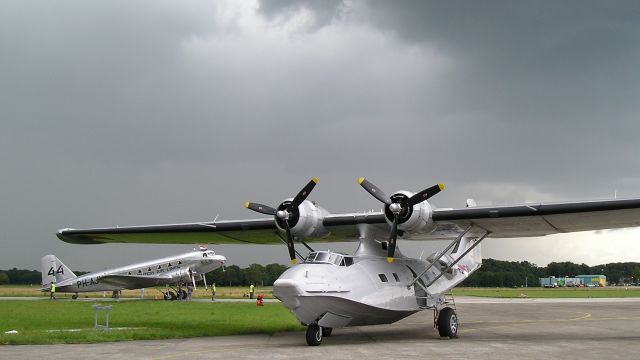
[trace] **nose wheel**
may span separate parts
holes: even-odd
[[[318,346],[320,345],[322,341],[323,335],[322,327],[316,324],[311,324],[307,326],[306,336],[306,340],[308,345],[311,346]]]

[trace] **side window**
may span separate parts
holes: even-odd
[[[396,282],[399,282],[400,281],[398,275],[396,273],[392,273],[393,276]]]
[[[379,274],[379,277],[382,282],[388,282],[388,280],[385,274]]]
[[[344,260],[346,266],[354,265],[353,264],[353,258],[351,257],[345,257]]]

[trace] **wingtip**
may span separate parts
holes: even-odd
[[[387,260],[388,263],[392,263],[394,262],[394,258],[392,257],[388,257]]]
[[[291,259],[291,263],[292,265],[296,265],[297,264],[297,260],[295,259]]]
[[[442,183],[438,183],[438,187],[439,187],[441,191],[445,189],[445,185]]]
[[[245,208],[249,208],[250,202],[245,202],[244,205]]]
[[[364,177],[359,177],[358,179],[358,183],[360,186],[365,179]]]
[[[319,178],[314,178],[316,177],[312,178],[312,181],[317,184],[319,180],[317,179]]]

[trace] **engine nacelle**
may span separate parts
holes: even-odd
[[[402,210],[398,216],[398,230],[408,233],[407,235],[422,233],[428,233],[434,230],[435,226],[432,217],[432,208],[428,201],[424,201],[409,208]],[[415,194],[408,191],[398,191],[390,197],[393,202],[399,202],[409,198]],[[394,217],[387,204],[385,207],[385,217],[390,226],[392,225]]]
[[[317,238],[321,238],[329,235],[330,232],[323,226],[323,219],[330,213],[325,209],[316,205],[313,201],[305,200],[299,205],[298,209],[292,210],[289,222],[291,234],[300,239],[311,237]],[[276,221],[276,225],[281,231],[285,232],[285,224],[277,219]],[[280,210],[286,207],[291,202],[292,198],[291,198],[284,201],[277,209]]]

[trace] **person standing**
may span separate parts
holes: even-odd
[[[56,289],[56,285],[55,282],[52,282],[50,285],[50,300],[57,300],[55,296]]]
[[[252,282],[249,287],[249,298],[252,299],[253,299],[254,295],[254,286]]]
[[[212,301],[215,301],[216,290],[216,286],[215,283],[212,283],[211,289],[212,297]]]

